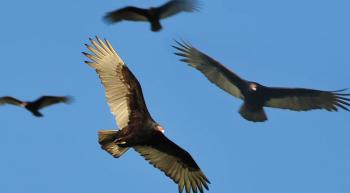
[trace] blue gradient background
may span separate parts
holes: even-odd
[[[95,72],[82,62],[87,59],[81,54],[89,38],[98,35],[109,40],[140,81],[149,110],[155,119],[166,128],[166,136],[190,152],[212,183],[209,193],[350,193],[350,140],[349,113],[344,111],[333,113],[318,111],[300,113],[275,109],[266,109],[270,120],[264,123],[250,123],[241,118],[237,112],[241,103],[212,84],[201,74],[178,60],[171,46],[176,38],[190,41],[194,46],[218,60],[243,77],[270,86],[306,87],[325,90],[334,90],[350,87],[349,75],[350,65],[350,2],[345,0],[296,0],[292,1],[260,0],[233,1],[227,0],[203,1],[201,12],[181,14],[163,21],[163,31],[152,34],[147,23],[124,22],[114,25],[107,25],[101,18],[106,12],[129,5],[144,7],[156,6],[165,2],[160,0],[140,1],[136,0],[118,1],[97,0],[53,1],[36,0],[26,1],[13,0],[4,2],[0,8],[0,38],[1,68],[0,95],[11,95],[24,100],[32,100],[41,95],[72,95],[76,99],[72,105],[57,105],[43,110],[45,118],[35,118],[22,109],[11,106],[0,106],[0,193],[177,193],[177,186],[161,172],[151,166],[132,150],[119,159],[115,159],[100,148],[97,142],[97,130],[116,128],[115,121],[106,103],[103,89]]]

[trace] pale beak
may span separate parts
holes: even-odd
[[[165,132],[164,128],[158,125],[156,128],[157,128],[157,130],[163,133]]]
[[[29,104],[27,102],[23,102],[19,105],[22,107],[25,107]]]
[[[252,84],[249,85],[250,89],[254,91],[258,90],[257,89],[257,85],[252,83]]]

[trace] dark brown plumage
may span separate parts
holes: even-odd
[[[9,96],[5,96],[0,98],[0,105],[6,104],[10,104],[23,107],[32,113],[34,116],[38,117],[42,117],[43,115],[39,110],[43,108],[54,104],[61,103],[69,103],[71,100],[71,98],[66,96],[63,97],[59,96],[43,96],[34,101],[30,102],[26,101],[28,102],[21,101],[15,98]]]
[[[350,94],[340,93],[345,90],[331,91],[325,91],[302,88],[287,88],[267,87],[255,82],[247,81],[243,79],[212,58],[188,44],[177,42],[178,46],[172,46],[181,52],[176,53],[176,54],[185,58],[180,60],[187,63],[201,72],[213,83],[233,96],[234,96],[245,101],[239,111],[242,116],[249,121],[260,122],[268,120],[263,108],[264,106],[299,111],[306,111],[314,109],[324,109],[328,111],[336,111],[340,108],[349,111],[350,101],[346,96],[350,96]]]
[[[198,191],[203,192],[203,185],[207,190],[209,181],[189,153],[184,150],[170,140],[163,134],[164,130],[160,125],[153,120],[147,109],[143,96],[141,87],[138,81],[106,39],[105,43],[96,37],[97,41],[90,39],[92,46],[86,45],[93,54],[83,53],[94,62],[85,62],[95,69],[99,76],[104,87],[107,101],[111,111],[114,115],[120,130],[103,130],[99,131],[99,142],[102,148],[115,157],[118,158],[131,147],[138,152],[155,167],[161,170],[177,184],[180,193],[181,193],[185,187],[187,193],[192,189],[195,193]]]
[[[171,0],[161,6],[153,8],[145,9],[130,6],[120,9],[107,13],[105,17],[106,21],[112,23],[119,22],[123,20],[136,21],[147,21],[151,23],[151,31],[158,31],[162,28],[160,23],[160,19],[163,19],[174,15],[179,13],[183,11],[186,12],[191,12],[195,11],[199,9],[198,7],[197,0]]]

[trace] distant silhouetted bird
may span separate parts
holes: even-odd
[[[115,157],[118,158],[131,147],[133,148],[154,166],[162,171],[178,185],[179,192],[182,193],[184,186],[187,193],[192,189],[195,193],[198,191],[203,192],[203,186],[208,189],[207,183],[210,183],[204,174],[188,152],[187,152],[163,135],[164,129],[157,123],[152,118],[147,109],[143,96],[141,87],[137,79],[118,55],[107,40],[103,42],[96,36],[97,42],[91,39],[90,40],[93,46],[85,45],[95,55],[83,54],[94,62],[85,62],[96,70],[104,87],[107,100],[109,107],[115,118],[120,130],[103,130],[99,131],[99,142],[102,148]]]
[[[160,23],[160,19],[163,19],[174,15],[183,11],[186,12],[191,12],[195,11],[199,9],[198,7],[197,0],[172,0],[159,7],[152,7],[148,9],[144,9],[131,6],[126,7],[106,14],[105,18],[107,21],[112,23],[119,22],[123,20],[136,21],[147,21],[151,23],[151,31],[158,31],[162,28]]]
[[[348,108],[350,99],[344,97],[350,95],[350,94],[339,93],[345,90],[331,91],[325,91],[301,88],[289,88],[267,87],[255,82],[244,80],[221,64],[205,54],[188,44],[177,42],[179,46],[172,46],[181,52],[176,53],[178,55],[184,57],[184,58],[180,60],[187,63],[201,72],[213,83],[233,96],[234,96],[245,101],[239,111],[240,115],[249,121],[260,122],[268,120],[263,108],[264,106],[299,111],[306,111],[314,109],[324,109],[328,111],[337,111],[339,107],[348,111]]]
[[[9,96],[5,96],[0,98],[0,105],[9,104],[10,104],[23,107],[29,111],[35,116],[37,117],[41,117],[44,115],[38,111],[43,108],[54,104],[61,103],[69,103],[71,100],[71,98],[66,96],[65,97],[55,96],[43,96],[32,102],[28,102],[21,101],[15,98]]]

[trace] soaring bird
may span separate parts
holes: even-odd
[[[180,51],[174,54],[184,57],[180,60],[187,63],[201,72],[213,83],[228,93],[235,97],[242,99],[244,102],[239,111],[242,117],[250,121],[257,122],[262,122],[268,120],[263,108],[264,106],[269,107],[293,110],[294,111],[306,111],[316,109],[324,109],[328,111],[336,111],[340,108],[349,111],[350,99],[345,97],[350,95],[349,94],[340,93],[346,89],[334,91],[325,91],[303,88],[292,88],[270,87],[264,86],[256,82],[245,80],[209,56],[203,53],[192,46],[190,44],[177,42],[177,45],[173,47]]]
[[[164,4],[158,7],[152,7],[148,9],[144,9],[131,6],[126,7],[107,13],[105,17],[106,21],[112,23],[119,22],[123,20],[136,21],[147,21],[151,23],[151,30],[157,32],[155,31],[160,31],[162,27],[160,23],[160,19],[163,19],[174,15],[179,13],[183,11],[188,12],[198,11],[199,9],[198,5],[197,0],[171,0]]]
[[[9,104],[18,106],[23,107],[29,111],[35,116],[37,117],[41,117],[44,115],[38,111],[43,108],[54,104],[61,103],[69,103],[71,100],[71,98],[67,96],[43,96],[34,101],[30,102],[26,101],[21,101],[15,98],[9,96],[5,96],[0,98],[0,105]]]
[[[108,104],[113,115],[115,116],[116,122],[120,130],[100,130],[98,134],[99,136],[99,142],[102,148],[117,159],[131,147],[147,160],[155,167],[162,171],[176,183],[178,184],[179,193],[182,193],[184,186],[187,193],[190,193],[191,189],[195,193],[198,191],[203,192],[203,185],[208,191],[208,185],[209,181],[189,153],[170,140],[163,134],[164,130],[162,126],[155,122],[148,111],[143,96],[141,86],[136,78],[106,39],[103,43],[97,36],[95,40],[90,39],[92,45],[86,45],[87,49],[93,53],[82,53],[92,61],[85,61],[88,65],[95,69],[103,85]]]

